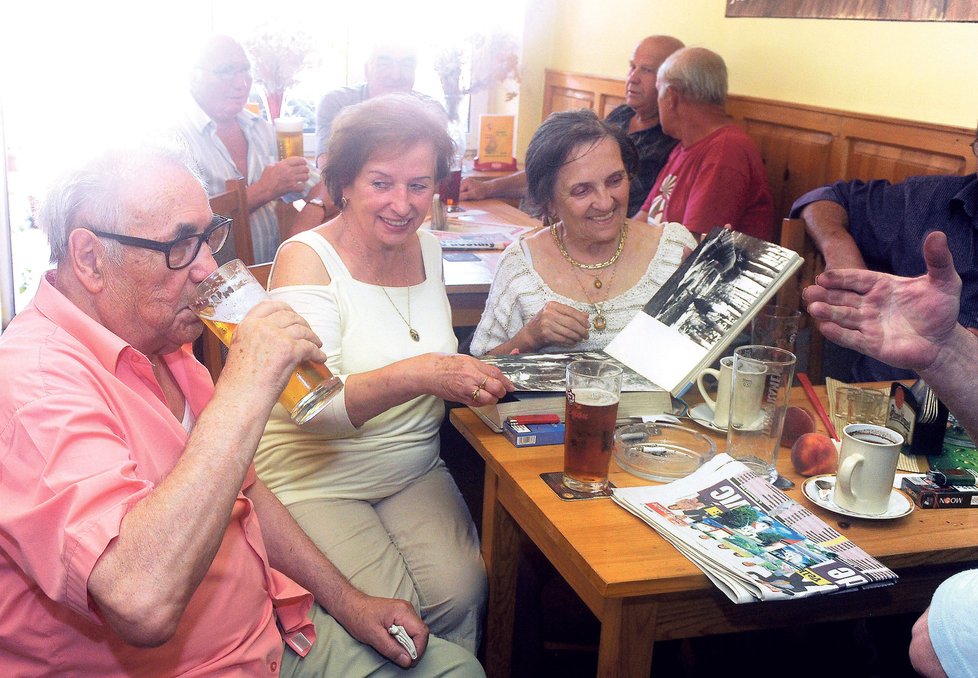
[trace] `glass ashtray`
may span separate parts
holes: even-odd
[[[654,481],[669,482],[684,477],[693,472],[716,455],[716,446],[713,440],[699,431],[673,424],[651,422],[624,426],[615,431],[615,460],[622,469],[637,476]]]

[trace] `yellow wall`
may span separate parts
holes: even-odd
[[[904,22],[724,18],[725,0],[527,0],[523,90],[520,97],[519,154],[521,158],[542,111],[543,69],[548,68],[623,78],[632,49],[643,36],[656,33],[673,34],[689,45],[709,46],[727,61],[732,93],[914,120],[971,127],[978,121],[978,23]]]

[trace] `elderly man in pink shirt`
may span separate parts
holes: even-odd
[[[256,477],[251,459],[270,411],[296,363],[303,359],[325,361],[318,339],[302,318],[281,302],[261,303],[239,326],[217,387],[185,347],[203,328],[187,306],[197,284],[216,267],[213,257],[228,235],[228,221],[212,214],[203,187],[177,157],[158,151],[113,152],[68,175],[53,191],[41,215],[56,266],[44,279],[32,304],[15,318],[0,338],[0,369],[5,383],[0,399],[0,670],[6,675],[396,675],[412,665],[411,675],[483,675],[476,659],[460,648],[430,635],[414,609],[402,599],[370,597],[353,588],[303,534],[290,515]],[[414,662],[387,630],[401,624],[415,642],[420,659]]]

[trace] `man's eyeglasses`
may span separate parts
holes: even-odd
[[[231,64],[215,69],[210,69],[202,67],[197,68],[213,75],[220,80],[226,82],[230,82],[240,75],[245,75],[251,79],[251,64]]]
[[[978,138],[977,138],[972,142],[971,147],[973,153],[977,158],[978,156]]]
[[[86,229],[101,238],[105,238],[117,241],[125,245],[158,251],[164,253],[167,267],[172,270],[178,270],[189,266],[196,258],[202,246],[206,242],[212,254],[217,253],[224,245],[229,234],[232,219],[224,216],[215,215],[211,223],[203,233],[180,237],[168,242],[164,242],[101,231],[91,228]]]

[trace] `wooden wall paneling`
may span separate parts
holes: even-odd
[[[589,108],[602,117],[606,116],[614,107],[624,102],[624,81],[605,77],[549,70],[545,71],[545,88],[543,113],[541,120],[545,119],[551,112],[584,108]]]
[[[578,90],[562,88],[553,90],[551,112],[571,110],[582,108],[595,109],[595,101],[592,93]]]
[[[962,157],[934,151],[924,151],[883,141],[854,138],[850,138],[847,149],[848,153],[846,160],[846,179],[886,179],[894,183],[902,181],[910,176],[942,174],[946,175],[961,174],[968,170]]]
[[[612,110],[625,103],[624,96],[619,96],[610,94],[606,94],[601,96],[601,105],[598,110],[597,113],[599,117],[604,118],[610,114]]]
[[[742,124],[759,148],[767,173],[772,192],[775,220],[775,234],[779,233],[782,219],[788,214],[795,199],[807,191],[827,183],[830,170],[830,156],[834,137],[825,131],[803,128],[760,120],[747,119]]]

